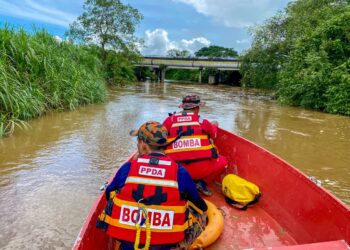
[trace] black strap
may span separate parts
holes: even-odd
[[[216,148],[214,147],[212,148],[211,149],[212,158],[216,159],[220,157],[219,156]]]
[[[155,157],[151,157],[149,161],[149,164],[152,165],[157,166],[159,163],[159,158]]]
[[[102,229],[105,233],[108,230],[109,224],[104,221],[105,220],[100,220],[99,216],[97,219],[96,226],[97,228]],[[114,204],[113,199],[109,199],[105,208],[104,211],[105,214],[111,216],[112,214]]]
[[[161,186],[157,186],[156,188],[155,195],[152,196],[146,199],[150,199],[149,202],[150,203],[145,205],[160,205],[165,202],[167,201],[167,193],[162,193],[162,188]]]
[[[109,199],[105,208],[105,214],[109,215],[110,217],[112,214],[114,203],[113,199]]]
[[[241,204],[227,197],[225,197],[225,201],[230,205],[235,208],[243,211],[247,210],[248,206],[250,206],[258,202],[261,197],[262,194],[260,193],[256,195],[253,200],[244,205]]]
[[[146,205],[160,205],[165,202],[167,201],[167,193],[162,193],[162,187],[160,186],[156,186],[155,194],[151,196],[147,197],[144,197],[143,195],[145,186],[142,184],[138,184],[138,186],[137,190],[133,190],[132,193],[132,197],[136,202],[140,202]]]
[[[183,126],[179,126],[177,130],[176,129],[176,133],[177,135],[184,134],[183,130]]]
[[[133,190],[132,193],[132,198],[137,202],[142,199],[144,199],[143,195],[144,191],[144,187],[146,187],[142,184],[138,184],[137,189],[138,190]]]
[[[194,129],[190,127],[192,126],[188,125],[186,127],[186,131],[183,131],[184,126],[179,126],[177,130],[176,131],[176,132],[178,135],[182,134],[182,136],[190,136],[194,134]]]
[[[181,132],[180,133],[175,139],[168,143],[163,146],[166,147],[167,147],[182,137],[184,134],[185,133]]]
[[[194,134],[194,129],[191,129],[191,126],[189,125],[188,124],[186,132],[186,136],[190,136]]]

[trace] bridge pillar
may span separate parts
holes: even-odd
[[[208,82],[210,84],[215,84],[216,83],[215,79],[215,75],[209,75]]]
[[[165,78],[165,74],[166,70],[165,68],[161,69],[160,67],[159,72],[159,81],[160,83],[164,83]]]
[[[202,78],[203,68],[201,68],[203,67],[199,68],[199,77],[198,82],[201,83],[202,83]]]
[[[158,81],[159,77],[159,73],[157,68],[152,68],[152,81]]]
[[[217,82],[218,84],[222,82],[222,76],[220,70],[218,70],[217,77],[218,78]]]

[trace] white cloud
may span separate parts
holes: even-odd
[[[176,2],[181,2],[190,5],[195,8],[196,11],[207,16],[212,17],[215,21],[223,24],[228,27],[236,27],[240,28],[249,26],[261,22],[267,18],[271,16],[277,11],[276,0],[172,0]],[[283,1],[287,3],[289,0],[283,0]]]
[[[179,49],[184,49],[189,51],[192,52],[192,53],[197,51],[203,47],[206,47],[210,45],[211,43],[209,40],[203,37],[196,37],[198,38],[194,38],[190,40],[188,40],[182,39],[179,47],[181,48]]]
[[[175,49],[176,47],[175,43],[169,40],[167,31],[162,29],[156,29],[152,31],[148,30],[145,33],[145,44],[146,48],[142,50],[142,53],[146,55],[163,55],[167,53],[165,52],[171,49]]]
[[[37,3],[41,1],[35,2],[31,0],[25,0],[25,2],[0,0],[0,13],[10,16],[22,17],[27,19],[40,21],[66,27],[73,21],[75,20],[76,16],[72,14],[47,6],[43,3]]]
[[[61,43],[63,40],[60,36],[56,35],[55,34],[54,39],[59,43]]]
[[[148,30],[145,33],[145,45],[146,47],[142,50],[142,54],[147,55],[166,55],[168,50],[172,49],[187,50],[193,53],[203,47],[208,46],[212,43],[209,40],[203,37],[199,37],[188,40],[184,39],[178,42],[169,40],[168,33],[165,29],[156,29],[152,31]]]

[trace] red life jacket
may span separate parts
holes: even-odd
[[[139,213],[139,207],[146,208],[149,219],[151,232],[151,245],[168,244],[178,243],[184,239],[184,232],[187,227],[186,218],[186,201],[180,199],[180,193],[178,189],[177,175],[178,171],[178,165],[169,158],[165,156],[152,156],[144,155],[135,160],[132,160],[130,170],[124,186],[119,194],[111,194],[113,202],[112,214],[108,215],[104,211],[99,217],[100,220],[105,222],[109,225],[107,229],[107,234],[117,239],[135,243],[136,235],[136,225]],[[141,245],[146,243],[146,228],[143,224],[140,240]],[[143,219],[139,218],[138,223]]]
[[[184,113],[177,113],[171,116],[172,124],[169,132],[169,136],[167,142],[171,142],[181,133],[183,134],[180,138],[166,148],[165,153],[174,160],[177,161],[196,160],[201,159],[212,158],[214,148],[212,144],[210,143],[208,135],[204,133],[199,121],[199,115],[196,113]]]

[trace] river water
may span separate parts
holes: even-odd
[[[169,112],[177,111],[182,96],[187,93],[199,94],[207,105],[201,111],[202,116],[210,120],[217,120],[222,128],[238,134],[258,144],[286,160],[305,173],[322,181],[323,186],[334,194],[345,203],[350,205],[350,117],[333,115],[291,107],[282,107],[266,96],[234,87],[191,84],[159,83],[139,83],[131,86],[116,88],[110,91],[109,101],[103,104],[86,106],[75,111],[48,114],[44,117],[30,121],[31,128],[26,131],[17,130],[13,136],[0,140],[0,249],[70,249],[89,211],[99,192],[99,188],[112,174],[116,169],[136,148],[136,140],[128,136],[129,129],[136,128],[147,120],[163,121]]]

